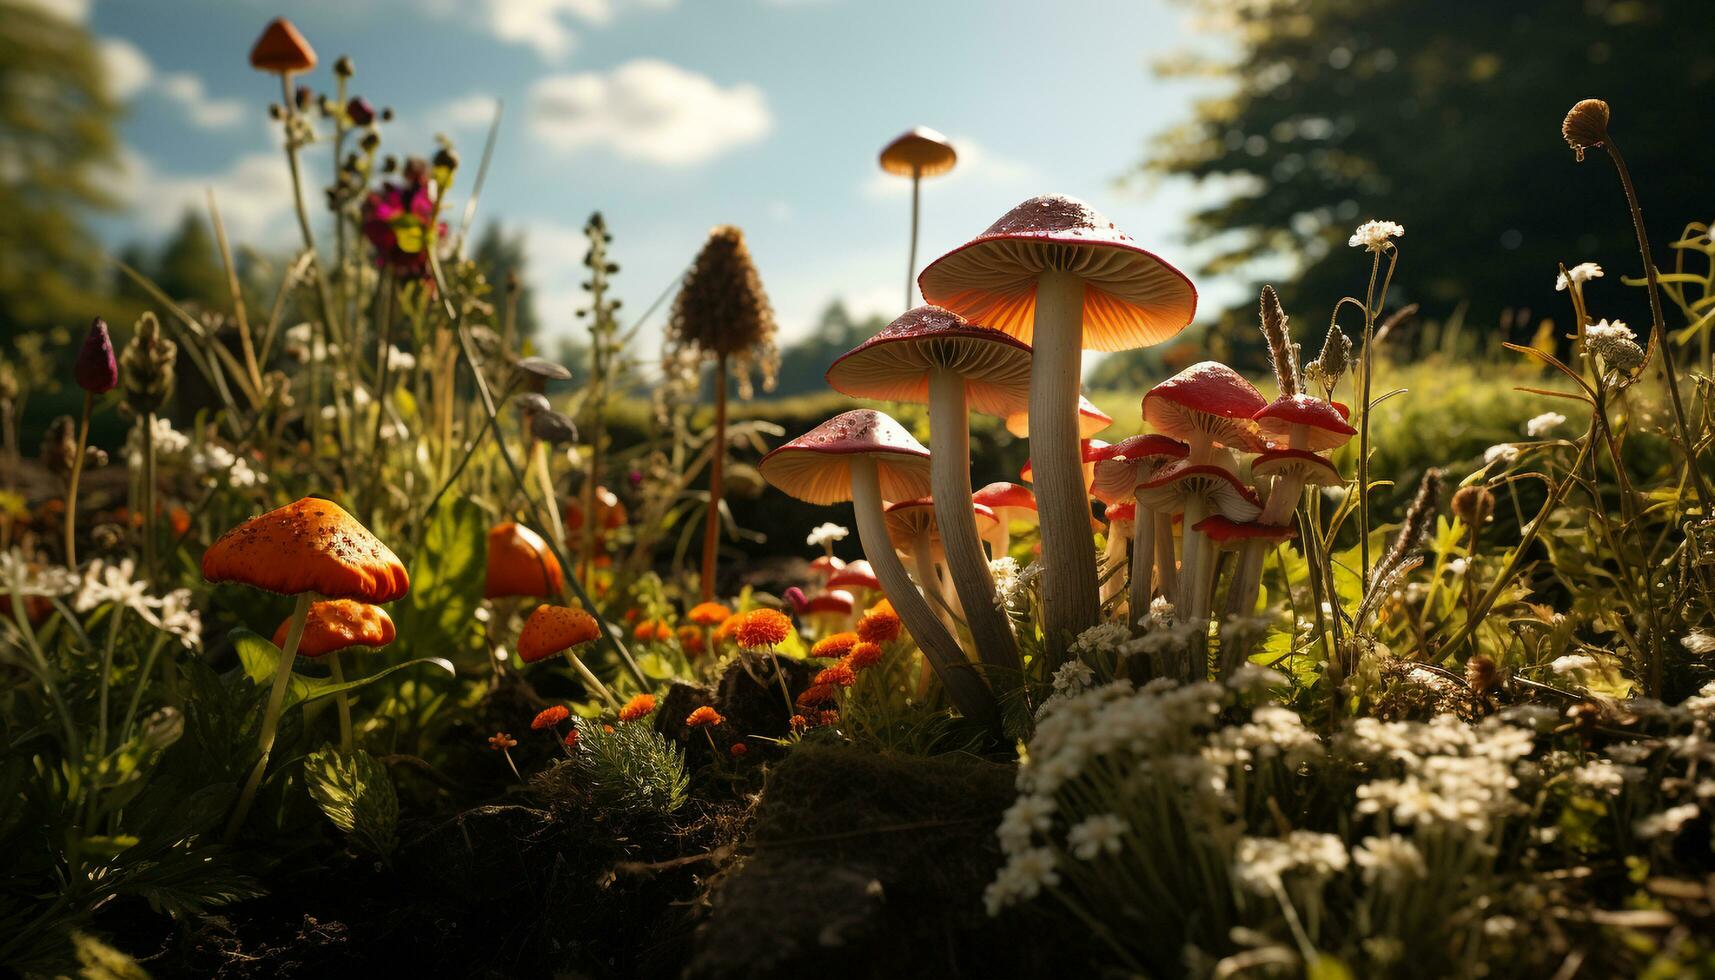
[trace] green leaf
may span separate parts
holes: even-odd
[[[407,652],[430,651],[458,658],[462,653],[480,657],[481,639],[475,609],[481,600],[486,562],[486,527],[480,509],[468,499],[452,498],[442,501],[431,520],[411,566],[412,590],[392,610],[398,637],[393,648]]]
[[[369,675],[340,684],[334,683],[331,679],[310,677],[292,673],[288,681],[286,707],[313,701],[341,692],[354,691],[406,668],[417,665],[432,665],[452,675],[455,671],[452,663],[440,658],[418,658],[389,665]],[[265,688],[272,686],[282,653],[271,642],[248,630],[235,628],[230,635],[246,675],[253,681]]]
[[[396,829],[398,814],[397,797],[385,765],[363,750],[346,753],[330,745],[305,757],[304,768],[307,789],[324,814],[359,847],[385,859],[397,844]]]
[[[1306,974],[1307,980],[1353,980],[1354,975],[1350,968],[1342,960],[1328,955],[1317,954],[1307,963]]]
[[[645,653],[637,658],[639,667],[646,676],[654,680],[665,680],[671,678],[676,674],[673,666],[667,659],[656,653]]]

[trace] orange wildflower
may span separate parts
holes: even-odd
[[[555,726],[569,717],[569,709],[561,705],[556,705],[547,708],[538,713],[531,723],[531,730],[538,731]]]
[[[702,630],[694,626],[680,626],[676,634],[681,647],[688,655],[693,656],[699,655],[705,651],[705,642]]]
[[[645,620],[637,625],[633,630],[635,639],[644,642],[670,640],[674,634],[670,626],[663,621],[653,620]]]
[[[803,714],[794,714],[788,723],[793,731],[800,731],[804,729],[808,726],[808,721]]]
[[[901,623],[890,602],[884,599],[867,611],[858,624],[857,631],[861,640],[879,645],[887,643],[897,639],[901,631]]]
[[[517,741],[508,734],[503,732],[499,732],[491,736],[487,740],[490,748],[494,750],[503,751],[517,745]]]
[[[745,649],[772,647],[785,640],[793,632],[790,618],[778,610],[767,608],[759,608],[743,614],[735,633],[738,644]]]
[[[819,727],[830,727],[838,724],[840,717],[839,712],[832,710],[824,710],[817,713],[817,723]]]
[[[725,718],[712,707],[708,706],[699,706],[686,719],[685,724],[690,727],[717,726],[725,724]]]
[[[174,535],[182,537],[191,529],[191,517],[187,510],[182,507],[173,507],[168,514],[170,525]]]
[[[578,730],[574,727],[565,735],[564,744],[567,748],[575,749],[578,741]]]
[[[654,695],[646,693],[635,695],[620,709],[618,717],[621,722],[629,722],[645,717],[654,711],[656,707],[656,699]]]
[[[860,642],[858,635],[854,632],[838,632],[825,637],[819,640],[812,646],[811,655],[815,657],[836,659],[845,655],[856,645]]]
[[[813,680],[812,687],[820,686],[841,687],[851,686],[856,680],[854,670],[842,663],[822,670]]]
[[[687,614],[687,618],[691,623],[701,626],[718,626],[727,621],[732,615],[731,611],[724,605],[714,602],[703,602],[691,608]]]
[[[843,662],[854,671],[861,671],[877,664],[882,658],[883,654],[880,646],[872,642],[860,642],[852,647]]]
[[[822,704],[832,703],[836,698],[836,692],[833,686],[826,684],[815,684],[800,693],[796,699],[798,706],[807,707]]]

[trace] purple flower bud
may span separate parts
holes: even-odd
[[[801,588],[794,586],[785,590],[783,596],[792,607],[795,612],[801,612],[807,603],[807,599]]]
[[[74,368],[74,377],[80,387],[93,394],[102,394],[112,389],[117,385],[119,378],[115,354],[107,324],[99,317],[94,319],[78,353]]]
[[[346,113],[354,125],[361,126],[366,126],[375,120],[376,114],[371,104],[365,99],[361,97],[352,97],[346,107]]]
[[[637,469],[633,469],[628,472],[627,477],[628,481],[633,488],[640,486],[643,482],[644,476],[643,472]]]

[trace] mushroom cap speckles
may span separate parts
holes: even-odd
[[[593,616],[581,609],[544,604],[537,607],[526,620],[519,634],[517,646],[519,656],[525,663],[534,663],[574,646],[592,641],[600,635],[600,628]]]
[[[953,169],[957,161],[957,151],[943,134],[929,127],[917,126],[903,133],[884,147],[878,159],[883,170],[896,175],[926,177],[943,174]]]
[[[1247,541],[1256,540],[1279,542],[1295,538],[1298,534],[1292,525],[1274,525],[1251,521],[1235,521],[1219,513],[1197,523],[1193,529],[1202,532],[1210,539],[1225,547],[1238,547]]]
[[[250,65],[256,69],[278,74],[310,71],[317,63],[317,57],[312,47],[291,22],[283,17],[277,17],[268,24],[253,46],[249,56]]]
[[[1291,396],[1283,396],[1259,409],[1252,417],[1264,437],[1283,442],[1288,439],[1294,426],[1306,426],[1305,435],[1308,444],[1299,448],[1315,451],[1333,449],[1345,444],[1356,432],[1338,405],[1309,395],[1300,394]]]
[[[314,658],[356,646],[375,648],[385,646],[395,640],[395,627],[388,613],[380,607],[351,599],[319,600],[311,604],[297,652],[298,656]],[[279,625],[272,638],[274,645],[283,650],[288,637],[290,622],[290,617]]]
[[[1080,439],[1087,439],[1111,426],[1114,419],[1080,394],[1078,409],[1078,425]],[[1029,438],[1029,422],[1027,406],[1026,409],[1008,414],[1005,420],[1005,426],[1008,432],[1018,438]]]
[[[1034,334],[1037,280],[1044,271],[1064,271],[1080,277],[1085,284],[1081,345],[1087,350],[1114,351],[1154,345],[1179,333],[1195,317],[1196,289],[1182,272],[1141,247],[1086,203],[1060,194],[1030,199],[1015,207],[980,235],[931,263],[919,276],[919,287],[926,300],[1030,343]]]
[[[307,497],[239,524],[217,540],[202,556],[203,579],[214,583],[235,582],[286,595],[313,592],[328,598],[349,598],[371,603],[389,602],[405,596],[409,588],[408,574],[396,556],[345,510],[329,500]]]
[[[1253,478],[1296,476],[1307,485],[1324,486],[1337,485],[1344,482],[1337,469],[1328,458],[1308,450],[1282,449],[1272,449],[1261,454],[1252,462],[1251,471]]]
[[[871,590],[880,590],[880,584],[874,573],[873,568],[867,560],[858,559],[848,563],[842,568],[829,577],[827,584],[830,588],[859,588]]]
[[[1146,421],[1159,432],[1177,439],[1189,441],[1199,433],[1208,434],[1215,443],[1251,452],[1264,449],[1257,424],[1251,418],[1268,404],[1254,386],[1226,365],[1205,360],[1154,386],[1144,397],[1142,407]]]
[[[484,598],[529,596],[548,598],[559,594],[564,583],[560,563],[543,538],[531,529],[512,522],[504,522],[491,529],[488,535]]]
[[[952,312],[933,306],[919,306],[907,312],[873,337],[836,359],[825,374],[831,387],[854,397],[927,404],[930,374],[937,369],[950,369],[964,378],[968,411],[1005,417],[1028,406],[1032,348],[1000,331],[972,324]]]
[[[930,493],[930,454],[896,420],[878,411],[862,409],[845,412],[765,455],[758,468],[768,482],[789,495],[814,504],[829,505],[851,499],[850,463],[855,456],[866,455],[875,459],[882,498],[896,500],[913,499]]]
[[[1136,487],[1136,502],[1157,512],[1184,512],[1186,500],[1200,497],[1218,512],[1235,520],[1251,521],[1261,514],[1261,503],[1250,489],[1242,484],[1234,474],[1219,466],[1176,462],[1165,469],[1153,479]]]

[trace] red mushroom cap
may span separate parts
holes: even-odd
[[[296,73],[312,70],[318,62],[312,47],[290,21],[283,17],[277,17],[268,24],[253,46],[249,56],[251,66],[256,69],[278,74]]]
[[[409,588],[408,575],[396,555],[339,505],[324,499],[307,497],[251,519],[226,532],[202,556],[202,575],[209,583],[236,582],[289,596],[309,592],[330,598],[349,598],[371,603],[389,602],[405,596]]]
[[[1254,478],[1290,475],[1298,476],[1307,485],[1326,486],[1339,484],[1344,482],[1337,469],[1326,457],[1307,450],[1283,449],[1271,449],[1261,454],[1252,462],[1251,473]]]
[[[1002,481],[988,484],[973,493],[973,503],[986,506],[994,510],[998,516],[1003,509],[1026,510],[1035,513],[1037,508],[1033,492],[1028,488],[1020,485]]]
[[[1081,439],[1080,444],[1081,463],[1098,463],[1103,459],[1108,458],[1106,454],[1110,444],[1102,440],[1090,439]],[[1020,477],[1026,482],[1033,482],[1033,461],[1028,459],[1021,470]]]
[[[1301,448],[1313,451],[1333,449],[1345,444],[1356,432],[1336,405],[1312,396],[1301,394],[1281,397],[1261,408],[1252,416],[1263,435],[1282,442],[1288,439],[1294,426],[1305,426],[1308,443]]]
[[[811,561],[811,570],[825,580],[845,567],[846,563],[838,557],[824,554]]]
[[[1139,503],[1158,512],[1183,512],[1186,499],[1200,496],[1222,513],[1236,520],[1252,521],[1261,513],[1261,503],[1251,489],[1243,485],[1233,473],[1219,466],[1179,462],[1171,465],[1155,478],[1136,487],[1136,498]]]
[[[1078,424],[1080,439],[1087,439],[1104,430],[1112,424],[1113,419],[1081,394],[1079,395]],[[1005,425],[1008,432],[1018,438],[1028,438],[1029,432],[1028,409],[1026,408],[1006,416]]]
[[[356,646],[375,648],[385,646],[395,639],[395,626],[387,612],[378,606],[350,599],[319,600],[311,604],[297,651],[298,656],[314,658]],[[284,651],[291,621],[289,617],[274,632],[272,643]]]
[[[805,615],[824,614],[850,615],[854,607],[855,600],[851,593],[843,590],[831,590],[808,599],[798,611]]]
[[[928,403],[930,373],[937,369],[951,369],[964,379],[968,411],[1005,417],[1028,406],[1032,348],[1005,333],[970,323],[956,314],[935,306],[919,306],[902,315],[873,337],[835,360],[824,376],[831,387],[853,397],[917,403]]]
[[[875,458],[882,498],[898,500],[915,498],[930,493],[930,453],[895,420],[879,411],[862,409],[845,412],[767,454],[759,464],[760,473],[773,485],[792,496],[814,504],[827,505],[851,499],[850,459],[861,454]]]
[[[847,563],[844,567],[829,577],[827,584],[829,588],[842,587],[860,588],[875,591],[880,590],[880,584],[867,560],[860,559]]]
[[[551,597],[559,593],[563,584],[563,573],[558,560],[542,538],[531,529],[512,522],[505,522],[495,526],[488,534],[488,543],[484,593],[486,599],[521,596]]]
[[[950,171],[957,162],[957,154],[953,146],[943,134],[931,128],[918,126],[907,131],[894,139],[880,152],[879,161],[883,171],[902,176],[926,177],[939,175]]]
[[[600,635],[600,628],[593,616],[581,609],[544,604],[539,606],[530,614],[520,632],[517,643],[518,655],[527,663],[534,663],[574,646],[592,641]]]
[[[911,554],[919,534],[926,532],[933,547],[938,550],[941,544],[937,522],[934,511],[934,501],[930,496],[896,502],[888,505],[884,512],[890,539],[897,550]],[[993,510],[985,505],[973,502],[972,507],[979,525],[986,521],[991,524],[997,519]]]
[[[1253,416],[1267,404],[1260,392],[1237,372],[1219,362],[1205,361],[1189,367],[1152,388],[1144,397],[1142,404],[1145,419],[1156,431],[1188,442],[1201,433],[1206,433],[1217,443],[1246,451],[1259,451],[1263,448]]]
[[[1077,274],[1085,283],[1081,344],[1085,349],[1116,351],[1157,344],[1180,332],[1195,317],[1196,289],[1184,274],[1145,249],[1084,202],[1062,195],[1032,198],[1015,207],[976,238],[933,261],[919,276],[919,287],[926,300],[1030,343],[1034,329],[1037,279],[1043,271],[1056,270]]]
[[[1133,522],[1135,518],[1135,503],[1128,501],[1114,503],[1109,503],[1104,509],[1104,518],[1110,525],[1116,522]]]
[[[1236,547],[1249,540],[1283,541],[1295,538],[1298,534],[1292,525],[1274,525],[1251,521],[1235,521],[1217,513],[1197,523],[1194,528],[1224,547]]]

